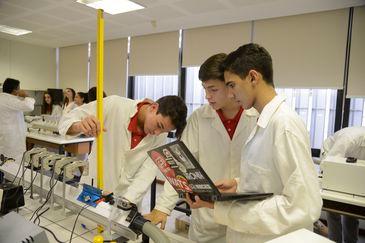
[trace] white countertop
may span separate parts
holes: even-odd
[[[324,199],[339,202],[350,204],[358,206],[365,207],[365,197],[353,195],[354,194],[349,194],[333,191],[322,189],[321,192],[322,199]]]
[[[33,133],[29,133],[29,131],[26,135],[27,138],[31,138],[40,140],[52,143],[61,145],[70,144],[81,143],[86,142],[90,142],[95,140],[95,137],[82,137],[84,138],[79,137],[67,136],[55,135],[57,134],[48,135]]]
[[[305,243],[309,242],[314,243],[329,243],[334,242],[324,237],[314,233],[306,229],[301,229],[297,230],[269,241],[266,242],[269,243],[294,243],[292,242],[299,243]]]

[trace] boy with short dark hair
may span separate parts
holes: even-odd
[[[205,92],[205,96],[209,103],[195,110],[189,118],[187,126],[182,135],[182,140],[194,155],[209,176],[214,180],[225,178],[238,177],[240,164],[241,148],[243,141],[246,140],[255,123],[258,113],[253,109],[247,110],[243,110],[240,104],[228,97],[227,89],[225,85],[223,73],[220,69],[220,65],[226,59],[226,54],[220,53],[208,58],[201,66],[199,72],[199,78],[202,82]],[[197,242],[225,243],[226,227],[215,223],[213,217],[213,209],[203,209],[193,209],[192,214],[191,223],[189,229],[189,238]],[[149,219],[154,223],[160,223],[163,229],[168,214],[172,211],[178,199],[177,194],[167,181],[165,184],[165,192],[159,197],[155,209],[145,217]]]
[[[188,198],[186,199],[193,208],[207,207],[213,209],[215,222],[228,226],[227,235],[227,242],[264,242],[295,230],[302,228],[312,229],[321,212],[322,202],[317,174],[312,161],[309,135],[301,118],[290,108],[284,103],[284,99],[276,95],[274,87],[271,55],[261,45],[251,43],[240,47],[235,51],[229,54],[222,65],[226,84],[230,95],[246,109],[254,107],[260,114],[256,124],[249,137],[243,144],[241,164],[241,172],[239,178],[226,179],[215,183],[222,192],[271,192],[275,195],[265,200],[244,202],[240,201],[220,202],[213,203],[202,201],[196,195],[194,203]]]
[[[137,101],[114,95],[103,98],[105,132],[103,141],[104,151],[104,189],[107,191],[112,191],[133,203],[139,204],[155,177],[158,169],[148,157],[147,151],[155,147],[160,146],[166,142],[167,132],[175,130],[178,136],[185,127],[187,110],[185,103],[180,97],[174,96],[166,96],[161,98],[155,102],[147,101]],[[60,122],[59,127],[60,134],[96,136],[100,133],[100,123],[96,117],[96,100],[75,109],[63,116]],[[81,181],[90,184],[96,177],[96,142],[94,142],[89,158],[89,175],[81,177]]]

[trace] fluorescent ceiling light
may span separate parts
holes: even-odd
[[[0,25],[0,32],[3,32],[9,34],[18,36],[23,35],[30,33],[32,33],[32,31],[21,29],[19,29],[17,28],[4,25]]]
[[[90,7],[97,9],[101,9],[105,11],[105,12],[113,15],[116,14],[128,12],[136,10],[143,9],[144,7],[138,4],[128,0],[77,0],[78,3],[84,4]]]

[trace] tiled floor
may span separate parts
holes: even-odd
[[[69,242],[72,228],[76,218],[76,215],[70,211],[66,209],[65,215],[61,206],[55,206],[54,210],[49,210],[40,216],[40,226],[42,226],[53,232],[59,240],[65,242]],[[77,243],[85,243],[92,242],[92,237],[87,236],[86,234],[96,228],[97,224],[94,222],[82,216],[79,216],[73,235],[72,242]],[[34,210],[41,205],[36,194],[34,195],[34,199],[29,199],[29,192],[25,196],[25,206],[19,210],[19,214],[23,215],[28,220],[32,217]],[[47,236],[50,242],[50,243],[57,242],[50,232],[46,231]],[[46,204],[40,212],[40,213],[44,211],[48,206]],[[32,221],[34,221],[35,217],[34,215]]]

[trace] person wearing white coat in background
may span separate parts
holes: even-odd
[[[323,144],[321,151],[321,160],[325,159],[328,156],[334,156],[347,158],[348,157],[353,157],[361,160],[365,160],[365,127],[349,127],[341,129],[334,134],[326,139]],[[328,235],[330,239],[338,243],[344,242],[347,243],[354,243],[358,241],[359,221],[357,218],[352,217],[331,212],[327,212]]]
[[[224,192],[273,192],[273,196],[264,200],[252,201],[207,202],[201,200],[195,195],[195,203],[189,198],[185,198],[192,208],[208,207],[214,209],[214,218],[217,223],[228,226],[227,233],[227,243],[248,242],[264,242],[295,230],[302,228],[313,229],[313,224],[320,216],[322,202],[317,174],[312,161],[309,135],[301,118],[284,103],[284,99],[276,95],[273,80],[272,60],[270,55],[262,46],[253,43],[242,46],[227,56],[222,66],[227,87],[230,95],[246,109],[253,107],[261,114],[248,139],[244,144],[241,163],[241,172],[239,178],[226,179],[216,182],[218,189]]]
[[[186,107],[183,101],[178,96],[166,96],[161,98],[154,103],[137,101],[117,96],[110,96],[103,99],[104,123],[105,132],[103,140],[104,156],[103,160],[104,166],[104,190],[120,195],[131,202],[137,204],[141,201],[145,193],[156,176],[157,168],[149,158],[146,152],[153,148],[161,145],[165,143],[168,132],[176,128],[178,134],[180,134],[186,123]],[[95,101],[79,107],[64,115],[61,119],[59,126],[60,134],[78,135],[82,133],[88,136],[97,136],[100,131],[100,124],[96,117],[96,101]],[[92,184],[93,180],[96,184],[96,142],[94,142],[89,157],[89,175],[85,177],[81,176],[81,182]]]
[[[258,113],[255,109],[243,110],[239,104],[227,96],[227,89],[224,82],[223,72],[219,70],[219,67],[227,55],[222,53],[211,56],[201,66],[199,72],[199,78],[202,82],[205,92],[205,96],[209,103],[195,110],[189,118],[181,139],[187,146],[194,155],[210,178],[216,180],[223,178],[231,178],[239,176],[242,145],[255,125]],[[189,238],[197,242],[225,242],[226,231],[226,227],[215,223],[213,217],[213,210],[205,208],[193,209],[189,230]],[[172,211],[178,199],[176,191],[166,181],[163,194],[159,196],[154,210],[148,215],[144,216],[151,221],[156,224],[160,222],[163,229],[168,214]]]
[[[71,88],[66,88],[64,92],[64,97],[65,95],[63,109],[63,114],[67,114],[68,113],[72,110],[77,107],[77,105],[74,101],[76,94],[75,90]]]
[[[7,78],[3,85],[3,93],[0,93],[0,112],[1,116],[0,121],[0,154],[16,159],[17,162],[21,162],[22,155],[26,150],[26,128],[24,120],[24,116],[23,112],[28,112],[33,110],[35,101],[33,98],[27,96],[27,94],[22,90],[20,90],[20,84],[19,80]]]
[[[43,98],[43,103],[41,113],[45,115],[49,115],[60,118],[62,116],[62,112],[63,112],[62,108],[59,104],[55,103],[52,94],[49,92],[45,92]]]

